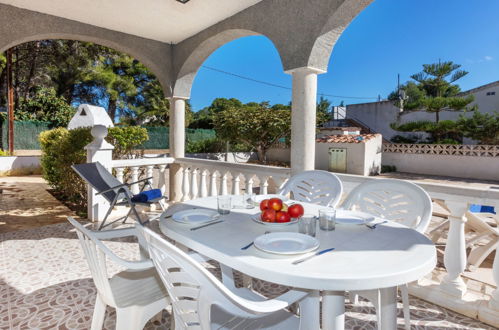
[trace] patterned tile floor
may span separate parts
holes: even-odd
[[[89,329],[96,292],[85,261],[75,234],[68,223],[61,223],[32,229],[0,233],[0,329]],[[412,325],[413,329],[493,329],[479,321],[471,319],[412,297],[411,302]],[[346,329],[375,329],[375,317],[373,308],[368,302],[362,301],[357,306],[347,305]],[[136,244],[132,242],[114,241],[106,244],[119,255],[129,259],[137,258]],[[258,281],[253,284],[257,290],[269,296],[275,296],[281,288],[273,283]],[[169,328],[170,313],[164,310],[161,320],[150,321],[145,329]],[[114,312],[109,308],[105,321],[105,329],[114,329]],[[403,329],[403,318],[399,310],[399,327]],[[120,270],[116,267],[110,267],[109,272],[114,273]]]

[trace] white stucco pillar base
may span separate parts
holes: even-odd
[[[108,135],[108,131],[106,127],[102,125],[97,125],[92,128],[91,133],[95,140],[83,148],[87,151],[87,163],[98,162],[102,164],[108,171],[112,170],[111,161],[112,163],[112,152],[115,147],[103,139]],[[87,191],[87,216],[90,221],[101,221],[104,219],[105,215],[109,208],[110,204],[102,195],[97,195],[97,191],[88,184]]]
[[[304,67],[286,71],[292,75],[292,108],[291,131],[291,169],[292,175],[307,170],[313,170],[315,167],[315,148],[316,126],[317,79],[317,74],[324,73],[324,71],[308,67]]]
[[[170,156],[174,158],[181,158],[185,156],[185,102],[186,98],[176,97],[170,98],[170,123],[169,140]],[[180,201],[182,196],[182,172],[179,165],[175,164],[170,164],[170,201]]]

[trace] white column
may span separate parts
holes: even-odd
[[[174,158],[181,158],[185,156],[185,98],[175,97],[170,99],[169,134],[169,142],[170,156]],[[170,200],[175,201],[180,201],[182,196],[182,172],[178,164],[171,164],[170,169]]]
[[[466,285],[461,277],[461,275],[465,269],[467,261],[466,254],[465,227],[466,218],[464,216],[467,204],[463,202],[458,202],[446,201],[446,204],[451,212],[449,219],[450,224],[444,255],[444,263],[447,273],[447,274],[443,279],[441,285],[442,290],[451,296],[462,299],[467,290]]]
[[[291,135],[291,170],[293,175],[302,171],[315,169],[315,151],[316,129],[316,114],[317,92],[317,73],[324,73],[324,71],[306,67],[286,71],[292,75],[292,102]]]
[[[111,171],[112,152],[114,147],[103,139],[108,135],[108,131],[106,127],[102,125],[97,125],[92,128],[91,133],[95,140],[83,148],[87,151],[87,163],[96,162],[100,162],[107,170]],[[87,202],[88,204],[87,209],[89,221],[100,221],[104,219],[105,215],[109,208],[109,204],[105,198],[100,195],[96,195],[97,191],[88,185],[87,192]]]

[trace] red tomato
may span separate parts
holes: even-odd
[[[288,213],[291,218],[297,218],[301,217],[304,213],[304,209],[302,205],[298,204],[294,204],[288,207]]]
[[[261,220],[264,222],[275,222],[276,218],[276,211],[272,209],[267,209],[261,213]]]
[[[289,222],[292,220],[287,212],[280,211],[276,213],[276,222],[281,223]]]
[[[269,208],[269,199],[265,199],[260,202],[260,210],[263,211]]]
[[[280,211],[282,209],[283,203],[281,199],[277,198],[271,198],[269,201],[269,208],[274,209],[276,211]]]

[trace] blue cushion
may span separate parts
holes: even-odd
[[[471,204],[469,208],[469,211],[473,213],[489,213],[496,214],[495,209],[493,206],[480,205],[476,204]]]
[[[160,189],[151,189],[153,190],[144,191],[140,193],[133,196],[131,200],[133,201],[131,202],[142,203],[146,203],[152,200],[162,197],[162,194]]]

